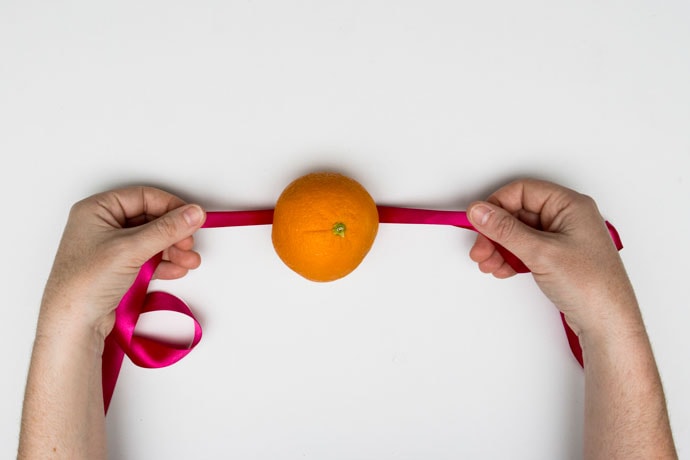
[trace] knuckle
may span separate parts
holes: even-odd
[[[599,209],[597,204],[594,198],[588,195],[584,194],[579,194],[575,200],[575,201],[580,208],[588,215],[599,215]]]
[[[70,211],[70,217],[79,216],[86,213],[91,209],[92,205],[92,200],[87,198],[76,202],[71,206]]]
[[[508,239],[513,235],[515,227],[516,221],[512,216],[508,215],[502,215],[496,220],[495,229],[495,234],[496,238],[500,241],[504,241]]]
[[[594,209],[598,208],[595,201],[594,198],[589,195],[584,194],[580,194],[579,196],[579,200],[583,206]]]
[[[162,217],[157,220],[155,226],[162,238],[167,240],[173,238],[177,235],[177,226],[173,220],[168,217]]]

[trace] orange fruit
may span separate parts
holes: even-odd
[[[341,174],[326,172],[315,172],[298,178],[288,185],[277,200],[274,213],[272,231],[272,242],[277,254],[288,267],[305,278],[321,282],[332,281],[346,276],[358,266],[371,248],[377,233],[379,220],[376,204],[364,187],[354,180]]]

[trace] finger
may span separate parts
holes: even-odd
[[[517,214],[523,211],[539,216],[539,226],[531,225],[538,228],[549,229],[556,216],[566,208],[580,194],[572,190],[550,182],[532,179],[524,179],[509,183],[492,194],[486,201],[501,207],[512,214]]]
[[[489,257],[482,261],[478,265],[479,269],[484,273],[494,273],[505,264],[504,259],[498,251],[494,251]]]
[[[529,267],[531,261],[534,261],[542,238],[541,233],[522,222],[503,208],[487,202],[476,202],[470,205],[467,215],[477,231],[489,239],[501,245],[519,258]],[[483,249],[485,255],[489,250]]]
[[[161,262],[154,277],[158,279],[176,279],[185,276],[188,271],[198,268],[201,262],[201,258],[199,254],[193,251],[182,251],[173,247],[164,253],[164,258]]]
[[[475,262],[480,263],[486,260],[495,252],[497,252],[495,247],[491,241],[483,235],[477,233],[477,237],[473,246],[470,251],[470,258]]]
[[[495,278],[501,279],[505,279],[513,276],[518,273],[507,263],[503,261],[503,264],[496,270],[492,273]]]
[[[508,278],[518,273],[506,262],[501,254],[490,240],[479,233],[474,245],[470,252],[470,258],[477,263],[480,270],[485,273],[491,273],[498,278]]]
[[[156,269],[152,278],[162,280],[169,280],[178,279],[183,277],[187,274],[189,270],[185,268],[167,261],[162,261]]]
[[[197,252],[189,250],[179,250],[176,246],[172,246],[167,252],[165,256],[166,260],[174,264],[187,269],[193,269],[198,268],[201,262],[201,257]]]
[[[188,251],[193,250],[194,244],[194,240],[193,235],[189,237],[184,239],[178,242],[171,246],[183,251]],[[170,248],[163,250],[163,259],[169,260],[168,252]]]
[[[142,224],[165,214],[184,205],[184,201],[178,197],[162,190],[150,187],[140,186],[117,189],[94,197],[103,209],[107,209],[123,227],[130,221],[138,224]]]
[[[169,255],[174,245],[188,238],[201,227],[205,218],[205,214],[202,208],[196,205],[186,205],[173,210],[153,221],[141,226],[130,229],[136,234],[133,240],[135,244],[135,255],[143,262],[157,253],[169,249]]]
[[[125,224],[122,226],[129,227],[133,227],[137,226],[142,225],[152,220],[152,219],[145,215],[139,215],[129,218],[127,218]]]
[[[516,216],[519,220],[533,228],[541,229],[541,222],[540,215],[532,212],[521,209],[516,214]]]
[[[176,243],[174,246],[175,247],[183,251],[192,250],[194,246],[194,238],[195,237],[191,236],[189,237],[184,239]]]

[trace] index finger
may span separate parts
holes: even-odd
[[[136,186],[117,189],[97,195],[94,198],[99,205],[109,211],[119,224],[123,226],[134,219],[139,218],[145,221],[159,217],[177,208],[186,204],[184,200],[168,192],[156,188],[144,186]]]
[[[546,228],[552,223],[556,216],[572,203],[580,194],[573,190],[548,181],[532,179],[522,179],[510,183],[502,187],[490,196],[487,201],[500,207],[515,215],[523,211],[538,216],[542,227]]]

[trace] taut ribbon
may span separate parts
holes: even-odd
[[[102,378],[104,405],[107,413],[125,354],[138,366],[148,368],[159,368],[171,365],[185,357],[200,342],[202,335],[201,326],[187,305],[177,297],[164,292],[147,292],[150,281],[158,265],[162,259],[162,252],[147,261],[141,268],[133,284],[123,297],[116,310],[116,320],[113,330],[106,339],[103,355]],[[195,332],[191,344],[184,346],[135,335],[135,327],[140,314],[154,311],[172,311],[188,316],[193,320]],[[422,224],[448,225],[476,231],[468,219],[464,211],[447,211],[378,206],[379,223]],[[272,224],[273,216],[273,209],[249,211],[223,211],[207,212],[205,222],[201,228],[210,228]],[[571,350],[578,362],[583,365],[582,350],[577,336],[568,325],[562,312],[561,318]],[[526,273],[530,270],[513,254],[498,244],[493,243],[506,261],[517,273]],[[605,222],[615,246],[619,251],[623,247],[617,231],[610,223]]]

